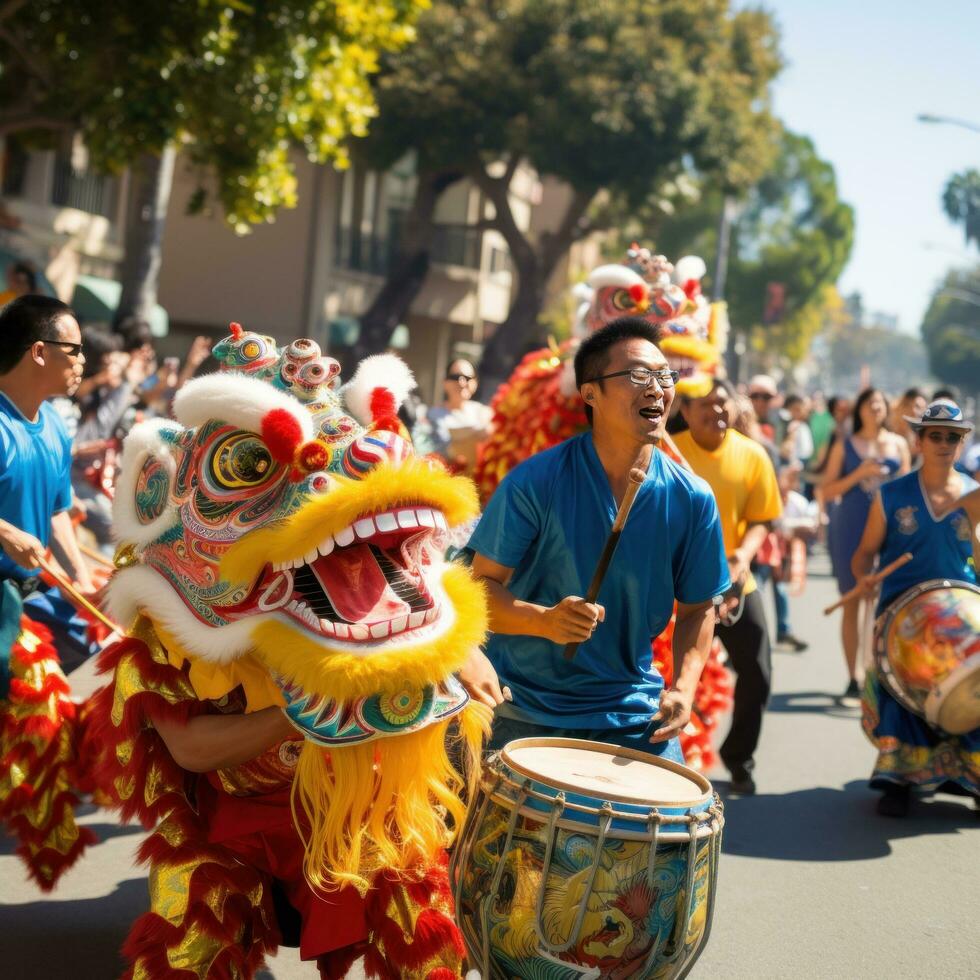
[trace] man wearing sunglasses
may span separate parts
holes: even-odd
[[[84,364],[79,325],[70,307],[54,298],[29,294],[12,301],[0,310],[0,521],[0,581],[4,594],[4,616],[6,620],[8,597],[30,596],[30,616],[54,628],[61,639],[68,639],[79,656],[87,652],[83,631],[79,632],[73,609],[55,592],[37,588],[38,565],[52,538],[60,545],[82,590],[92,592],[93,584],[80,553],[68,511],[73,499],[70,477],[71,442],[60,416],[47,400],[59,396],[70,396],[79,385]]]
[[[979,484],[954,468],[973,426],[953,401],[942,399],[932,402],[918,418],[904,417],[916,437],[922,467],[881,486],[872,504],[862,538],[852,560],[852,570],[859,585],[872,597],[876,587],[871,576],[876,555],[883,567],[909,551],[914,559],[882,580],[877,615],[911,587],[937,578],[977,583],[974,560],[976,511],[971,502]],[[947,781],[980,799],[980,786],[975,761],[980,755],[980,728],[960,736],[942,737],[893,699],[872,671],[866,685],[864,711],[865,730],[880,752],[870,784],[883,792],[877,811],[886,816],[906,816],[914,786],[934,791]],[[962,502],[968,493],[972,497],[965,510]]]
[[[627,487],[629,471],[642,446],[662,440],[677,378],[657,345],[658,329],[639,317],[615,320],[584,340],[575,357],[575,374],[591,430],[527,459],[508,474],[495,493],[469,543],[474,573],[486,583],[491,616],[487,655],[514,700],[498,706],[491,746],[499,747],[518,737],[555,735],[603,741],[682,761],[677,735],[689,721],[695,690],[712,642],[714,602],[729,585],[717,508],[708,485],[657,451],[653,456],[595,604],[583,598]],[[675,597],[679,602],[674,637],[675,676],[669,690],[651,663],[651,642],[669,622]],[[571,662],[563,658],[563,648],[569,641],[581,644]]]

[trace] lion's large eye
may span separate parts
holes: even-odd
[[[211,459],[211,473],[218,486],[228,489],[238,489],[256,486],[265,480],[273,469],[273,460],[264,443],[256,436],[246,433],[238,433],[225,438],[216,446]]]
[[[628,290],[624,289],[617,289],[611,299],[613,307],[619,310],[625,311],[634,309],[636,303]]]

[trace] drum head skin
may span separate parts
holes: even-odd
[[[952,676],[943,687],[947,689],[936,710],[936,717],[939,727],[954,735],[964,734],[980,726],[980,656],[974,656],[969,663],[964,665],[964,675],[960,680]]]
[[[876,653],[880,675],[893,696],[904,706],[950,734],[962,734],[980,725],[980,589],[971,583],[948,580],[931,580],[913,587],[896,599],[882,614],[877,625]]]
[[[527,738],[511,742],[501,752],[501,758],[515,771],[554,788],[601,800],[653,807],[661,806],[674,807],[695,806],[711,798],[711,785],[705,778],[687,767],[639,751],[591,741],[559,738]]]

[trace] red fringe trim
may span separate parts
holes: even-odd
[[[16,852],[25,863],[29,878],[34,881],[43,892],[52,891],[64,873],[72,867],[86,847],[98,843],[98,838],[89,828],[81,827],[77,839],[65,855],[51,848],[43,848],[35,852],[25,842],[19,845]],[[50,869],[42,872],[42,865]]]
[[[434,899],[440,899],[452,913],[452,904],[446,867],[447,858],[444,854],[439,863],[427,869],[421,881],[384,872],[376,876],[368,893],[366,915],[378,941],[383,945],[385,959],[390,963],[408,969],[418,969],[434,957],[449,955],[460,960],[465,956],[465,948],[461,934],[452,917],[433,907]],[[403,889],[412,901],[423,908],[417,916],[413,937],[407,940],[400,924],[388,917],[387,910],[395,892]]]

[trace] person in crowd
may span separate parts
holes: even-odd
[[[425,421],[418,424],[416,430],[420,440],[461,472],[471,472],[476,463],[476,446],[489,435],[493,410],[474,399],[478,384],[477,374],[471,362],[457,357],[449,366],[443,384],[444,397],[443,404],[429,407],[425,414]]]
[[[798,394],[789,394],[784,401],[784,410],[786,414],[786,425],[780,445],[780,460],[785,465],[793,465],[801,469],[807,465],[814,453],[814,442],[808,422],[810,407],[809,400]]]
[[[575,378],[591,429],[525,460],[506,476],[490,501],[469,543],[473,571],[487,586],[491,632],[486,652],[513,701],[498,706],[491,744],[496,748],[515,738],[537,735],[561,735],[603,741],[682,761],[677,737],[690,718],[695,690],[711,646],[715,602],[730,586],[718,510],[708,485],[663,453],[655,450],[595,604],[583,598],[629,482],[629,473],[642,447],[661,441],[677,379],[657,345],[658,329],[639,317],[618,318],[590,335],[575,353]],[[678,604],[674,640],[674,682],[668,690],[651,662],[651,638],[660,635],[670,619],[675,598]],[[567,643],[580,643],[574,658],[566,660],[562,650]]]
[[[941,400],[930,404],[919,417],[907,419],[918,438],[922,468],[882,486],[872,502],[863,534],[852,560],[852,571],[870,602],[877,587],[872,576],[875,557],[885,566],[909,551],[915,558],[883,579],[876,609],[879,615],[910,587],[938,578],[976,583],[975,536],[980,510],[971,498],[977,496],[978,483],[954,470],[954,465],[973,426],[953,401]],[[955,736],[942,733],[902,706],[871,671],[865,689],[864,728],[879,751],[870,786],[882,791],[877,812],[889,816],[906,816],[913,790],[951,789],[972,794],[980,809],[980,728]]]
[[[760,428],[766,439],[775,444],[776,440],[776,425],[772,414],[779,408],[780,399],[776,382],[771,376],[764,374],[758,374],[751,378],[748,385],[748,395],[753,405]]]
[[[806,577],[806,549],[797,547],[796,542],[809,543],[815,537],[819,524],[818,504],[808,500],[799,490],[800,466],[788,464],[778,471],[778,480],[783,507],[783,514],[773,522],[771,531],[757,553],[752,570],[761,589],[768,580],[772,582],[777,625],[776,644],[802,653],[809,648],[809,644],[794,634],[790,623],[790,584]]]
[[[906,418],[920,418],[928,403],[924,393],[919,387],[913,387],[906,390],[899,399],[895,400],[890,411],[888,426],[891,431],[903,437],[908,444],[911,464],[914,468],[918,463],[917,441],[913,430]]]
[[[817,390],[811,398],[811,411],[808,421],[813,442],[813,453],[810,460],[810,469],[818,465],[824,451],[830,441],[835,425],[835,421],[823,393]]]
[[[122,339],[122,350],[132,356],[142,357],[149,366],[149,373],[140,386],[139,403],[144,412],[152,415],[165,416],[169,415],[171,403],[175,394],[198,370],[210,355],[212,341],[206,336],[196,336],[182,362],[179,357],[169,356],[158,362],[150,326],[148,322],[136,316],[122,318],[116,329]]]
[[[763,433],[752,401],[744,394],[733,393],[731,398],[732,412],[730,423],[731,428],[761,445],[765,450],[775,468],[779,467],[779,454],[774,444]],[[677,431],[682,431],[686,428],[686,424]]]
[[[6,272],[6,280],[7,288],[0,293],[0,307],[21,296],[37,293],[37,276],[33,266],[23,261],[17,261],[8,266]]]
[[[100,547],[109,554],[112,549],[111,524],[111,487],[105,484],[111,477],[106,465],[118,449],[128,427],[127,416],[152,368],[153,351],[143,346],[137,347],[130,352],[124,351],[121,337],[104,327],[85,327],[82,332],[86,361],[83,378],[75,397],[79,407],[79,420],[75,436],[71,476],[76,496],[81,500],[85,511],[84,523],[95,536]]]
[[[712,390],[702,398],[683,398],[681,411],[689,429],[675,437],[677,447],[694,471],[710,485],[718,505],[733,594],[727,598],[716,630],[737,675],[732,726],[720,750],[720,757],[731,773],[730,791],[741,794],[755,793],[754,758],[771,684],[771,650],[763,603],[750,568],[770,529],[770,523],[781,515],[780,495],[774,468],[762,446],[731,428],[730,421],[734,407],[731,389],[722,379],[714,379]]]
[[[885,429],[888,411],[885,395],[877,388],[867,388],[857,397],[852,414],[852,434],[833,443],[822,478],[821,491],[825,502],[839,498],[839,503],[830,513],[828,542],[834,574],[842,595],[856,585],[851,569],[851,561],[864,527],[874,494],[883,481],[910,470],[909,448],[904,438]],[[840,701],[845,707],[857,707],[860,703],[858,671],[859,624],[865,611],[857,601],[843,607],[841,629],[842,643],[849,680]]]
[[[10,585],[18,599],[30,604],[31,617],[52,629],[66,670],[90,653],[85,624],[56,590],[39,584],[39,565],[52,539],[58,543],[82,592],[93,592],[93,582],[79,550],[69,512],[72,501],[71,467],[71,442],[60,416],[47,400],[55,396],[72,394],[77,389],[85,362],[79,325],[71,308],[54,298],[25,294],[0,309],[0,425],[4,464],[0,476],[0,580]]]

